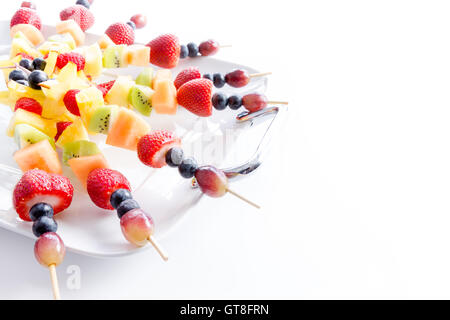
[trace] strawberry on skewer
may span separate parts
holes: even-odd
[[[13,204],[16,211],[21,219],[27,221],[33,221],[32,229],[34,234],[38,239],[35,243],[34,251],[36,259],[43,266],[49,268],[53,291],[54,299],[59,300],[60,296],[56,272],[56,267],[63,261],[65,254],[65,246],[63,241],[56,233],[58,226],[54,218],[55,215],[69,207],[72,201],[74,188],[67,178],[57,174],[50,174],[41,170],[35,169],[26,172],[22,177],[15,187],[13,193]]]

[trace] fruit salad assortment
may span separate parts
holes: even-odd
[[[64,257],[64,243],[57,233],[57,223],[53,217],[71,205],[74,189],[68,178],[62,176],[63,166],[69,167],[96,206],[106,210],[116,210],[124,237],[139,247],[151,242],[165,260],[166,255],[153,238],[154,225],[152,219],[132,197],[130,184],[125,176],[109,167],[107,160],[95,142],[90,139],[91,135],[104,134],[106,144],[135,152],[142,163],[153,168],[160,168],[166,165],[177,168],[181,176],[187,179],[194,178],[203,193],[212,197],[220,197],[230,191],[225,173],[213,166],[199,166],[196,160],[184,155],[180,139],[168,130],[152,131],[144,117],[151,116],[152,112],[174,115],[180,106],[200,117],[209,117],[214,109],[223,110],[228,106],[234,111],[244,106],[249,113],[264,109],[269,102],[264,95],[256,93],[243,96],[233,95],[229,97],[213,90],[228,85],[237,88],[247,85],[252,77],[247,71],[239,69],[223,74],[202,74],[196,66],[185,69],[174,78],[169,69],[175,67],[182,58],[213,55],[221,48],[216,41],[210,40],[197,44],[180,45],[177,37],[170,34],[159,36],[145,45],[135,43],[135,30],[146,26],[146,18],[141,14],[135,15],[128,22],[111,24],[95,44],[85,45],[85,33],[96,21],[89,9],[93,1],[79,0],[75,4],[61,11],[55,34],[45,39],[41,31],[42,23],[34,3],[24,2],[11,19],[10,30],[12,41],[9,59],[0,62],[8,90],[0,93],[0,102],[10,106],[13,113],[6,134],[15,140],[19,149],[12,156],[24,174],[13,191],[14,207],[21,220],[33,222],[32,230],[38,239],[35,246],[36,257],[40,263],[48,267],[59,265]],[[131,65],[143,67],[136,80],[129,76],[117,76],[114,80],[99,83],[98,78],[112,68],[122,68]]]

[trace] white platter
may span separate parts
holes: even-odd
[[[221,112],[214,110],[212,118],[199,118],[180,107],[176,116],[165,116],[154,113],[147,119],[153,129],[163,128],[173,130],[183,138],[183,147],[188,155],[194,156],[200,164],[210,164],[221,166],[235,165],[246,160],[255,151],[257,144],[265,130],[265,125],[254,126],[249,130],[251,123],[239,124],[234,117],[243,110],[235,111],[228,109]],[[168,167],[155,170],[141,164],[135,153],[105,145],[103,135],[91,138],[97,142],[104,153],[111,167],[122,172],[130,181],[135,199],[140,203],[141,207],[154,217],[156,229],[156,238],[167,236],[171,230],[202,197],[201,192],[192,188],[189,180],[181,178],[176,170]],[[58,232],[63,239],[68,250],[82,254],[100,257],[110,257],[131,254],[140,250],[126,241],[121,233],[119,221],[114,211],[103,210],[95,207],[67,167],[64,172],[71,180],[75,187],[75,193],[72,205],[64,212],[57,216]],[[0,227],[33,238],[31,223],[20,221],[12,207],[11,195],[14,186],[21,174],[12,158],[12,154],[18,148],[13,140],[4,134],[12,113],[7,106],[0,105],[0,142],[2,149],[0,156]],[[236,68],[243,68],[251,72],[258,72],[253,68],[213,58],[184,59],[173,71],[174,75],[188,66],[198,66],[203,73],[227,72]],[[253,79],[246,88],[236,89],[226,86],[219,91],[227,93],[265,92],[267,79]],[[0,59],[6,58],[10,50],[9,22],[3,21],[0,24]],[[115,72],[136,77],[141,68],[129,67]],[[45,25],[43,29],[45,37],[55,33],[55,28]],[[97,35],[87,34],[87,44],[91,43],[98,39]],[[0,80],[1,90],[6,90],[4,81]]]

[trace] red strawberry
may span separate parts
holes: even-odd
[[[198,68],[196,67],[190,67],[180,72],[177,76],[174,82],[176,89],[179,89],[183,84],[192,80],[197,79],[202,77],[200,72]]]
[[[14,112],[18,109],[23,109],[27,111],[35,113],[39,115],[43,114],[42,113],[42,107],[40,103],[33,99],[32,98],[22,97],[16,101]]]
[[[60,69],[62,69],[69,61],[75,63],[77,66],[77,71],[80,71],[84,69],[85,63],[85,58],[79,53],[74,52],[70,52],[68,53],[60,54],[57,59],[56,66]]]
[[[179,88],[177,92],[177,100],[180,105],[184,107],[191,112],[201,117],[209,117],[212,113],[212,102],[211,100],[213,84],[209,79],[202,78],[192,80],[186,83]]]
[[[103,94],[104,99],[106,95],[112,87],[114,85],[115,81],[116,80],[113,80],[108,82],[102,83],[97,85],[97,87]]]
[[[30,24],[34,26],[38,29],[41,30],[42,24],[41,19],[35,10],[28,8],[19,8],[13,16],[10,22],[10,28],[18,24]]]
[[[68,178],[57,174],[50,174],[42,170],[34,169],[26,172],[22,177],[15,187],[13,193],[13,205],[20,218],[26,221],[31,221],[29,215],[29,211],[32,206],[37,203],[44,202],[50,204],[53,208],[55,215],[69,207],[72,201],[74,189]]]
[[[31,56],[25,53],[21,52],[16,55],[17,57],[19,54],[22,58],[23,59],[28,59],[32,61],[35,59]]]
[[[140,138],[137,148],[138,158],[146,165],[155,168],[160,168],[166,165],[165,154],[166,156],[167,151],[173,147],[181,145],[181,140],[177,137],[171,132],[164,130],[157,130]]]
[[[60,19],[63,21],[71,19],[75,20],[82,30],[85,31],[88,29],[94,24],[95,20],[94,16],[91,11],[90,11],[85,7],[81,5],[75,5],[65,9],[60,12]]]
[[[111,25],[106,29],[105,33],[114,43],[118,45],[122,44],[131,45],[134,43],[135,37],[135,33],[132,27],[129,25],[125,23],[115,23]]]
[[[119,172],[111,169],[100,168],[94,170],[89,173],[87,180],[87,191],[90,197],[94,204],[101,208],[109,210],[114,210],[110,202],[111,194],[115,191],[119,189],[126,189],[131,191],[130,185],[127,179]]]
[[[163,68],[174,68],[178,64],[180,53],[180,48],[179,39],[174,35],[170,34],[166,34],[158,37],[151,41],[146,45],[151,48],[150,63]]]
[[[60,136],[66,128],[72,124],[72,122],[58,122],[56,123],[57,133],[54,138],[55,142],[59,139]]]
[[[76,99],[76,94],[77,94],[81,91],[77,89],[72,89],[68,91],[67,91],[63,99],[64,104],[66,107],[68,111],[77,116],[80,116],[80,113],[78,105]]]

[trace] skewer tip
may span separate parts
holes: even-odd
[[[257,204],[244,197],[243,196],[228,188],[227,191],[228,192],[238,198],[249,204],[257,209],[261,209],[261,207]]]
[[[148,239],[148,240],[150,243],[155,249],[164,261],[168,261],[169,257],[168,256],[156,240],[153,236],[150,236]]]

